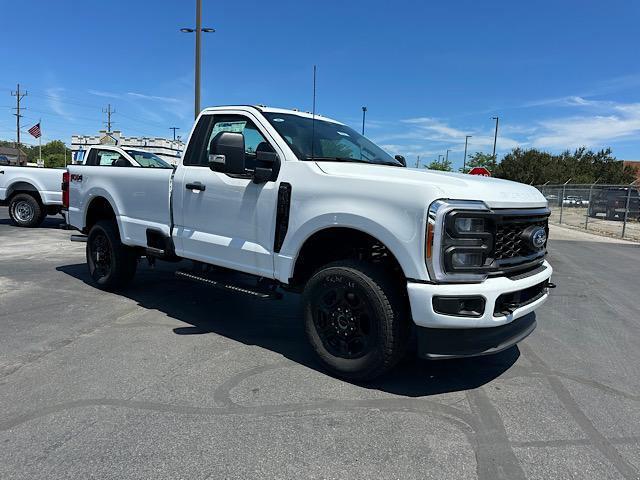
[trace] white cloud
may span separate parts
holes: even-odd
[[[574,148],[582,146],[591,147],[608,147],[611,141],[628,139],[640,136],[640,103],[621,104],[619,103],[607,102],[608,107],[606,112],[599,112],[599,114],[564,117],[546,120],[539,122],[541,131],[530,138],[531,142],[535,147],[544,148]],[[603,110],[605,106],[603,102],[599,102],[595,105],[599,110]]]
[[[494,140],[493,131],[480,131],[472,129],[464,130],[452,126],[441,120],[429,117],[419,117],[401,120],[398,124],[404,127],[401,131],[375,137],[374,141],[382,145],[389,152],[411,156],[432,157],[443,153],[448,149],[453,153],[462,153],[464,149],[465,135],[473,135],[469,140],[468,149],[469,153],[477,151],[487,151],[492,149]],[[497,146],[498,151],[509,150],[516,147],[526,145],[526,143],[504,135],[498,135]]]
[[[122,98],[122,95],[116,93],[104,91],[90,89],[86,91],[93,95],[102,97],[113,98]]]
[[[161,96],[150,95],[134,92],[127,92],[128,96],[144,100],[159,101],[170,103],[176,103],[180,101],[175,98],[171,97],[167,97]]]
[[[46,90],[48,105],[56,114],[64,118],[68,121],[73,121],[73,119],[64,106],[60,93],[64,91],[64,88],[60,87],[54,87],[48,88]]]

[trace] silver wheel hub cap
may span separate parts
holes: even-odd
[[[14,214],[17,219],[22,222],[28,222],[32,220],[34,216],[34,211],[30,204],[25,201],[20,201],[15,205],[14,210]]]

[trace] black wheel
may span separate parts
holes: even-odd
[[[133,279],[137,265],[137,257],[134,250],[121,242],[116,225],[111,221],[102,220],[96,223],[91,229],[88,236],[86,246],[86,255],[89,272],[94,283],[101,289],[110,290],[123,287]]]
[[[305,327],[308,339],[324,367],[337,376],[356,381],[367,381],[386,373],[401,359],[406,349],[410,332],[407,303],[398,286],[392,284],[390,275],[382,268],[367,263],[342,261],[330,264],[317,271],[306,285],[304,292],[304,305]]]
[[[24,227],[37,227],[43,222],[46,215],[46,211],[37,199],[31,195],[22,193],[14,196],[11,200],[9,206],[9,215],[11,220],[14,225]]]

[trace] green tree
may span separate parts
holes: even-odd
[[[43,155],[44,166],[48,168],[56,168],[65,166],[65,158],[63,153],[54,153],[46,155]]]
[[[459,171],[463,173],[468,173],[472,168],[479,167],[483,167],[488,169],[492,174],[496,168],[496,159],[491,155],[480,152],[476,152],[468,157],[466,163],[466,168],[461,167]]]
[[[494,172],[496,177],[537,185],[546,183],[559,184],[571,179],[571,183],[579,183],[590,184],[599,179],[599,183],[618,184],[630,183],[635,178],[631,167],[626,167],[612,155],[611,149],[605,149],[595,152],[582,147],[573,152],[565,151],[558,155],[554,155],[535,149],[515,149],[504,157]]]
[[[56,166],[64,166],[65,164],[64,159],[66,154],[67,161],[68,163],[71,156],[71,150],[67,148],[61,140],[54,140],[42,145],[42,158],[45,162],[45,167]],[[33,146],[29,146],[23,145],[23,150],[27,153],[28,161],[34,163],[36,163],[39,157],[39,148],[37,145]]]
[[[443,158],[442,160],[435,160],[428,164],[425,168],[432,170],[451,172],[452,170],[452,162],[449,160]]]

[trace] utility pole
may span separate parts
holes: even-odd
[[[465,145],[463,163],[463,173],[466,173],[466,161],[467,153],[468,139],[472,137],[471,135],[466,135],[465,138]]]
[[[202,24],[201,20],[202,4],[202,0],[196,0],[196,18],[195,41],[195,94],[194,117],[196,119],[200,111],[200,91],[201,69],[201,34]]]
[[[202,23],[201,19],[202,13],[202,0],[196,0],[196,28],[181,28],[180,31],[184,33],[195,33],[196,37],[195,42],[195,69],[194,90],[195,88],[194,97],[194,118],[197,118],[200,112],[200,90],[201,68],[201,33],[211,33],[216,31],[212,28],[202,28]]]
[[[362,134],[364,137],[365,129],[365,116],[367,111],[367,107],[363,105],[362,110]]]
[[[173,131],[173,140],[175,143],[176,139],[176,130],[178,130],[181,128],[177,127],[170,127],[169,129]]]
[[[107,133],[111,133],[111,124],[112,126],[111,115],[117,112],[115,110],[111,110],[111,106],[109,103],[107,110],[103,109],[103,113],[107,113],[107,122],[103,122],[106,124],[107,128]]]
[[[496,148],[498,129],[499,121],[499,117],[497,116],[491,118],[495,120],[495,131],[494,135],[493,154],[493,159],[494,165],[496,162]]]
[[[21,107],[20,103],[23,98],[28,95],[28,91],[20,92],[20,85],[18,82],[16,92],[11,92],[11,95],[16,97],[16,108],[15,106],[16,113],[14,114],[16,117],[17,151],[17,165],[20,166],[21,164],[21,150],[20,129]],[[23,111],[26,108],[22,108]]]

